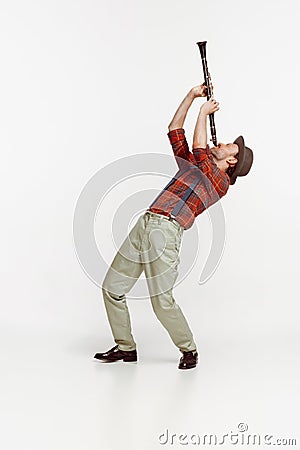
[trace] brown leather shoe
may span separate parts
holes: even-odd
[[[180,359],[180,362],[178,368],[181,369],[190,369],[196,367],[196,366],[198,362],[198,355],[197,351],[185,351],[184,350],[183,355]]]
[[[136,362],[137,360],[137,352],[136,350],[128,351],[119,350],[117,345],[112,348],[106,352],[102,353],[96,353],[93,358],[106,362],[115,362],[119,360],[123,360],[123,362]]]

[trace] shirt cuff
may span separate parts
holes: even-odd
[[[210,154],[211,152],[209,145],[207,144],[208,145],[204,148],[199,147],[195,148],[193,148],[193,152],[207,152],[205,153]]]
[[[179,128],[172,130],[169,132],[168,131],[168,136],[171,144],[175,143],[179,141],[181,141],[185,139],[185,130],[182,128]]]
[[[208,143],[206,147],[207,148],[193,148],[192,151],[198,163],[199,162],[200,162],[207,158],[207,156],[208,156],[212,155],[211,150],[209,147]]]

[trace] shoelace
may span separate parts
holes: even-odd
[[[113,347],[109,350],[108,351],[107,353],[115,350],[118,348],[118,345],[117,345]]]

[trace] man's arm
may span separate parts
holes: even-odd
[[[169,131],[176,129],[183,128],[183,127],[187,113],[194,99],[198,97],[206,97],[206,87],[204,83],[202,85],[192,88],[185,97],[179,106],[175,113],[175,114],[168,127]]]
[[[211,99],[203,104],[200,109],[195,127],[194,131],[193,142],[193,148],[207,148],[207,116],[210,114],[215,112],[219,110],[219,103],[215,100],[211,98]]]

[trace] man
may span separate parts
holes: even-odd
[[[230,184],[234,184],[238,176],[245,176],[250,170],[253,160],[253,151],[245,146],[243,137],[239,136],[233,143],[225,144],[221,143],[210,149],[207,143],[207,116],[219,110],[219,103],[212,98],[201,106],[194,130],[192,154],[189,150],[183,127],[188,110],[195,98],[207,96],[206,87],[204,83],[191,89],[179,106],[169,126],[168,135],[179,169],[175,176],[164,188],[145,213],[141,215],[127,236],[113,260],[103,282],[102,291],[106,311],[116,346],[103,353],[95,353],[94,358],[107,362],[114,362],[120,360],[127,362],[137,362],[136,344],[132,335],[130,318],[126,300],[126,295],[144,271],[154,313],[165,328],[173,342],[182,353],[178,367],[180,369],[190,369],[196,367],[198,360],[198,352],[192,333],[180,307],[175,301],[172,290],[178,275],[179,253],[183,231],[191,227],[196,217],[227,193]]]

